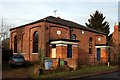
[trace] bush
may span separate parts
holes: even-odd
[[[9,61],[10,59],[13,55],[13,50],[9,50],[4,48],[2,48],[2,60],[5,61]]]
[[[69,67],[69,70],[72,71],[75,69],[73,67]]]
[[[69,71],[73,71],[75,69],[73,67],[63,66],[59,67],[56,67],[58,68],[54,71],[60,72]]]

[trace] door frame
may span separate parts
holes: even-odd
[[[100,61],[101,59],[101,48],[97,48],[96,55],[97,53],[97,61]]]

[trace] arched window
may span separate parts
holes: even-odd
[[[92,37],[90,37],[89,40],[89,54],[92,54]]]
[[[15,34],[14,41],[14,53],[17,53],[17,36]]]
[[[33,53],[38,53],[38,32],[34,32],[33,37]]]
[[[74,34],[72,34],[72,40],[76,40],[76,35]]]
[[[89,45],[92,45],[92,37],[90,37],[89,40]]]

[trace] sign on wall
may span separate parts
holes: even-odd
[[[56,58],[56,48],[52,48],[52,58]]]

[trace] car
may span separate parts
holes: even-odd
[[[24,57],[22,56],[24,55],[16,54],[14,55],[10,58],[9,63],[11,67],[15,65],[16,66],[22,65],[20,66],[25,65],[26,62]]]

